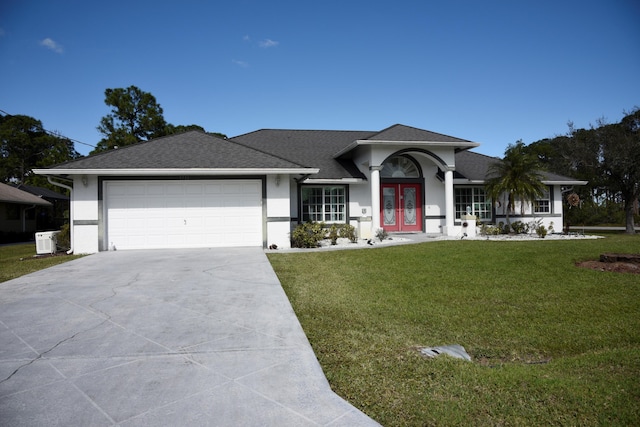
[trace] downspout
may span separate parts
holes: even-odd
[[[74,239],[73,212],[73,205],[74,207],[73,198],[73,187],[59,182],[53,181],[51,176],[47,176],[47,181],[53,185],[64,188],[70,191],[70,210],[69,214],[70,226],[70,249],[66,253],[69,255],[73,253]]]

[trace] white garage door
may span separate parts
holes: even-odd
[[[106,219],[106,244],[119,249],[182,248],[243,246],[262,246],[262,186],[260,180],[200,180],[196,181],[106,181],[104,201]]]

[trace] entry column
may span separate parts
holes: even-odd
[[[445,171],[445,217],[446,215],[445,224],[445,230],[444,234],[450,236],[455,235],[454,228],[455,213],[454,212],[454,199],[453,176],[453,170],[449,169]]]
[[[371,174],[370,184],[371,194],[372,216],[372,235],[374,235],[377,230],[380,229],[380,210],[380,171],[384,166],[371,166],[369,167]]]

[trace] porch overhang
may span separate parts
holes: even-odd
[[[433,148],[437,147],[438,148],[446,147],[453,148],[457,151],[470,149],[480,146],[480,144],[475,142],[453,141],[441,142],[443,141],[402,141],[368,140],[356,140],[332,156],[338,158],[360,146],[373,146],[378,145],[400,147],[415,147],[426,148],[428,147]]]
[[[588,181],[569,181],[547,180],[542,180],[542,183],[546,185],[552,185],[573,186],[583,186],[588,184]]]
[[[325,179],[307,178],[300,181],[300,183],[309,184],[359,184],[367,182],[367,179],[357,178],[349,178],[329,179]]]

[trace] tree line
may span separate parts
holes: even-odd
[[[543,170],[589,182],[584,186],[576,186],[573,190],[579,197],[579,203],[567,210],[565,221],[575,225],[619,224],[625,223],[627,233],[633,233],[635,221],[638,217],[638,200],[640,196],[640,108],[636,108],[626,114],[619,123],[608,124],[602,119],[588,129],[576,129],[571,122],[567,134],[534,142],[523,148],[524,152],[533,156]]]

